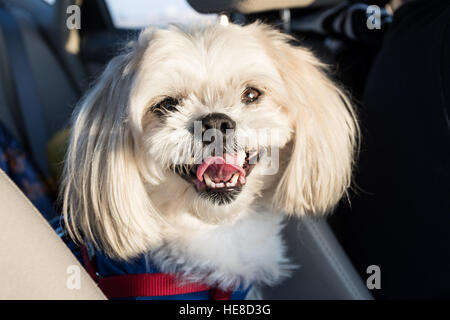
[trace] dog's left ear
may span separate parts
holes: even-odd
[[[276,209],[283,210],[289,214],[304,215],[302,214],[318,215],[328,213],[343,196],[351,183],[353,165],[359,139],[359,130],[355,114],[348,97],[327,76],[324,72],[324,65],[307,49],[289,44],[293,39],[282,33],[261,25],[256,24],[249,26],[259,30],[263,43],[269,55],[278,69],[288,95],[284,106],[293,121],[294,133],[292,141],[288,146],[290,153],[290,159],[281,176],[273,197],[273,203]]]

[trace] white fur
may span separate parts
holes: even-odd
[[[131,44],[126,52],[112,60],[96,84],[80,103],[75,113],[70,144],[65,165],[62,199],[65,222],[72,236],[79,241],[88,241],[114,258],[129,259],[140,254],[149,254],[163,270],[180,272],[188,279],[200,280],[225,288],[239,283],[247,284],[251,282],[272,284],[287,274],[288,265],[280,235],[282,215],[270,214],[275,210],[298,215],[309,214],[318,215],[328,213],[350,187],[352,165],[358,138],[358,128],[352,108],[345,94],[324,75],[322,64],[305,48],[288,45],[289,37],[259,23],[243,27],[234,25],[224,26],[217,25],[186,30],[172,27],[167,30],[148,29],[142,32],[137,42]],[[180,153],[180,147],[196,144],[187,128],[195,120],[212,112],[224,113],[237,122],[238,138],[248,147],[280,148],[280,167],[276,175],[267,175],[262,165],[256,165],[242,191],[233,202],[221,206],[199,196],[193,187],[170,169],[172,164],[187,161],[186,154]],[[162,121],[152,111],[151,106],[168,96],[180,98],[180,106]],[[276,140],[270,142],[257,142],[246,136],[246,129],[270,129],[279,133]],[[265,93],[259,101],[251,105],[242,104],[241,93],[249,86],[260,88]]]
[[[173,225],[176,230],[168,236],[165,244],[151,255],[153,261],[165,272],[173,273],[177,272],[182,274],[186,280],[206,283],[224,289],[241,285],[245,287],[251,284],[260,284],[273,285],[283,278],[289,275],[289,271],[292,267],[285,256],[285,248],[280,236],[282,215],[277,215],[260,208],[251,210],[246,214],[242,215],[235,221],[222,225],[213,225],[207,224],[193,217],[189,213],[181,214]]]

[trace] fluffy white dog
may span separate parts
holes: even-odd
[[[63,200],[66,225],[74,238],[90,243],[114,259],[129,260],[141,254],[149,254],[153,262],[164,272],[178,272],[186,279],[201,282],[223,289],[253,283],[272,285],[287,273],[288,265],[280,232],[284,215],[321,215],[329,212],[343,196],[350,184],[358,133],[354,112],[345,94],[326,77],[322,65],[307,49],[289,44],[292,38],[263,24],[255,23],[247,26],[215,25],[187,30],[173,26],[167,30],[145,29],[126,52],[112,60],[96,84],[80,103],[74,118],[70,143],[65,165]]]

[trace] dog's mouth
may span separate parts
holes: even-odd
[[[251,150],[245,149],[232,154],[227,153],[222,156],[211,156],[207,158],[199,165],[193,165],[189,167],[188,173],[186,173],[186,165],[183,170],[175,170],[181,177],[194,185],[199,195],[210,200],[219,205],[229,203],[234,200],[241,191],[246,182],[249,175],[256,164],[259,160],[261,155],[259,150]]]

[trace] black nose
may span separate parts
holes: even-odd
[[[220,130],[223,134],[226,134],[226,130],[234,130],[236,127],[236,123],[229,117],[225,114],[221,113],[211,113],[201,118],[203,132],[204,132],[210,129]]]

